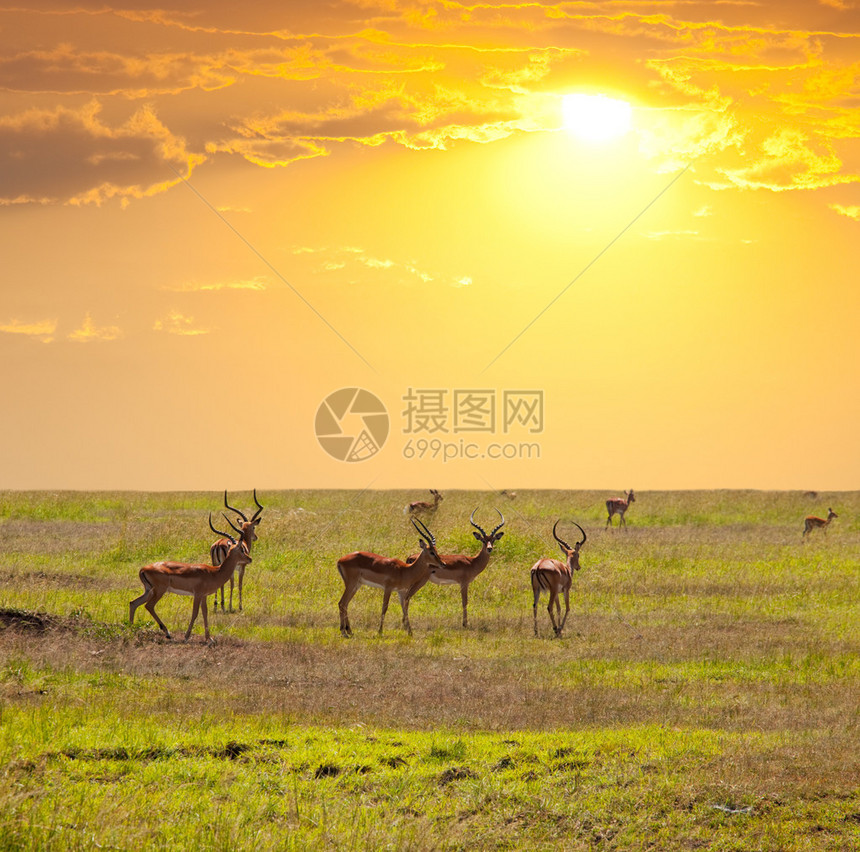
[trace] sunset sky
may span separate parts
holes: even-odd
[[[0,489],[152,489],[411,488],[605,488],[613,491],[684,488],[857,489],[860,482],[860,0],[528,2],[401,0],[139,3],[49,2],[36,11],[11,4],[0,12],[0,245],[2,253]],[[344,387],[369,390],[390,414],[386,442],[366,461],[340,462],[319,445],[314,428],[331,416],[347,438],[368,425],[359,412],[317,414],[326,396]],[[506,400],[541,400],[538,414],[506,423]]]

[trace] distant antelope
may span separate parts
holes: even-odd
[[[569,595],[572,582],[572,572],[581,568],[579,561],[579,552],[586,539],[585,531],[579,525],[575,524],[582,533],[582,540],[572,547],[558,536],[556,530],[560,521],[556,521],[553,530],[553,535],[565,557],[564,563],[551,557],[538,560],[531,569],[531,581],[534,597],[534,626],[535,636],[538,636],[537,616],[537,606],[542,591],[548,591],[549,595],[548,613],[556,636],[560,637],[570,610]],[[565,603],[565,613],[562,619],[559,598],[560,593],[564,595]],[[554,604],[559,621],[553,615]]]
[[[264,507],[258,502],[255,489],[252,497],[258,509],[250,520],[240,511],[230,506],[227,501],[227,490],[224,494],[224,506],[237,514],[242,520],[241,526],[237,527],[225,516],[232,529],[239,534],[239,540],[244,543],[250,555],[252,543],[258,539],[256,530],[261,520],[259,516]],[[219,566],[226,557],[230,544],[227,539],[221,538],[210,547],[210,557],[213,565]],[[237,567],[235,573],[238,577],[239,611],[243,610],[242,594],[245,565],[240,563]],[[233,612],[233,601],[234,577],[232,573],[229,579],[230,591],[230,612]],[[220,588],[222,612],[226,611],[224,603],[224,585]],[[217,599],[218,593],[216,589],[213,611],[217,611]]]
[[[839,516],[830,508],[828,508],[828,515],[826,519],[814,516],[806,516],[804,523],[804,530],[803,535],[804,537],[814,529],[819,528],[823,529],[825,533],[827,528],[833,519]]]
[[[433,503],[422,501],[416,501],[409,504],[407,508],[407,512],[412,515],[424,513],[435,513],[439,505],[443,498],[439,492],[430,488],[430,493],[434,499]]]
[[[632,488],[629,492],[625,491],[625,499],[619,498],[611,498],[606,501],[606,506],[608,513],[607,526],[611,525],[613,515],[618,514],[620,519],[619,523],[619,527],[623,525],[626,527],[626,522],[624,516],[631,503],[635,501],[635,496]]]
[[[512,500],[517,498],[517,492],[511,490],[505,489],[500,492],[500,496],[504,496]]]

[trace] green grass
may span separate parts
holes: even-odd
[[[209,616],[216,647],[204,646],[200,619],[189,644],[165,641],[144,609],[127,625],[128,602],[141,592],[137,570],[154,559],[206,560],[212,538],[206,514],[219,512],[222,494],[0,493],[0,774],[0,849],[584,849],[843,850],[860,848],[860,756],[856,747],[860,714],[860,495],[747,492],[640,493],[628,512],[628,530],[605,530],[604,492],[521,492],[513,502],[482,493],[448,493],[437,515],[427,519],[443,553],[477,550],[467,519],[477,504],[479,523],[492,525],[497,504],[508,523],[491,565],[470,587],[470,630],[461,629],[459,590],[427,585],[411,602],[412,639],[403,633],[394,601],[382,637],[376,635],[381,599],[378,590],[362,588],[349,608],[356,638],[344,641],[338,632],[336,558],[356,548],[403,556],[416,550],[416,536],[402,510],[412,492],[279,492],[260,496],[266,508],[245,578],[245,612]],[[558,517],[582,524],[588,533],[564,639],[552,640],[544,597],[538,612],[540,638],[534,638],[529,568],[538,557],[558,554],[549,530]],[[190,618],[190,599],[168,595],[157,608],[170,629],[181,636]],[[827,533],[800,540],[804,515],[825,513],[829,505],[840,515]]]

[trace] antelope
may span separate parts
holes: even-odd
[[[511,490],[505,489],[500,492],[500,496],[504,496],[512,500],[517,498],[517,492]]]
[[[407,510],[408,514],[415,515],[426,512],[431,513],[435,513],[439,505],[443,498],[441,494],[436,490],[430,489],[430,494],[433,495],[434,502],[418,501],[413,502],[408,505]]]
[[[353,552],[338,560],[337,567],[345,585],[345,590],[339,601],[340,630],[343,637],[350,637],[352,633],[348,615],[348,605],[361,585],[368,585],[383,589],[383,602],[379,630],[381,636],[391,593],[397,590],[402,611],[402,624],[411,637],[412,631],[408,616],[408,609],[411,598],[426,584],[432,573],[443,566],[437,551],[435,537],[423,523],[412,518],[412,523],[420,537],[421,553],[414,562],[410,563],[368,552]]]
[[[629,492],[625,491],[625,498],[611,498],[606,501],[606,506],[608,513],[607,526],[611,525],[613,515],[618,514],[620,519],[619,523],[619,527],[623,525],[626,527],[626,522],[624,516],[631,503],[635,502],[635,498],[633,488]]]
[[[586,535],[581,526],[575,524],[582,533],[582,540],[572,547],[557,535],[558,519],[553,528],[553,535],[565,557],[564,562],[551,558],[544,558],[537,561],[531,569],[531,583],[534,596],[533,612],[534,616],[534,633],[538,637],[537,607],[542,591],[548,591],[549,596],[548,612],[556,637],[560,637],[570,610],[569,595],[572,582],[572,572],[581,568],[579,560],[580,549],[586,540]],[[564,594],[565,604],[565,614],[562,620],[559,594]],[[553,614],[553,605],[555,606],[559,624]]]
[[[473,521],[476,508],[470,517],[470,523],[477,531],[472,534],[482,545],[480,550],[475,556],[459,555],[443,555],[441,559],[444,567],[438,569],[429,577],[432,583],[443,585],[459,584],[461,592],[463,620],[461,625],[465,628],[469,627],[467,613],[469,584],[487,567],[495,544],[505,533],[499,531],[505,523],[504,515],[496,509],[502,521],[488,534]],[[414,561],[417,557],[411,556],[406,562]]]
[[[230,506],[227,501],[227,491],[224,492],[224,507],[234,512],[240,517],[242,522],[240,528],[235,525],[225,516],[228,523],[235,532],[239,534],[239,540],[244,543],[250,555],[252,543],[258,539],[256,529],[261,521],[260,513],[263,509],[256,496],[256,492],[254,488],[253,499],[258,508],[250,520],[240,511]],[[213,565],[217,566],[221,564],[225,558],[230,546],[227,539],[221,538],[210,547],[210,558]],[[244,565],[238,566],[235,573],[238,577],[239,611],[243,610],[242,592],[244,572]],[[234,577],[232,573],[229,580],[230,590],[230,612],[233,613],[233,601]],[[224,596],[224,585],[221,589],[221,610],[225,613]],[[213,610],[217,612],[217,591],[216,590]]]
[[[210,512],[209,525],[213,531],[230,540],[231,544],[224,560],[219,566],[163,561],[144,566],[138,573],[145,592],[129,603],[129,620],[133,624],[136,610],[143,603],[167,638],[172,639],[170,632],[155,611],[155,605],[168,592],[193,596],[194,600],[191,620],[184,638],[187,643],[202,603],[205,638],[206,644],[214,644],[214,639],[210,638],[208,623],[207,597],[224,584],[238,566],[250,564],[252,560],[244,543],[214,528]]]
[[[827,528],[834,518],[839,516],[830,508],[828,508],[828,515],[826,519],[814,516],[806,516],[804,523],[804,530],[802,536],[803,537],[810,533],[813,529],[820,528],[826,533]]]

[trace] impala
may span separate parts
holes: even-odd
[[[463,628],[468,627],[467,609],[468,605],[468,589],[471,582],[487,567],[495,543],[505,534],[499,531],[505,523],[503,515],[497,511],[502,521],[488,534],[474,522],[475,509],[470,517],[470,523],[477,531],[472,534],[482,545],[480,550],[475,556],[459,555],[443,555],[441,558],[443,565],[430,576],[430,581],[436,584],[443,585],[460,584],[463,618],[462,622]]]
[[[629,492],[625,491],[625,498],[611,498],[606,501],[606,506],[608,513],[607,526],[611,525],[613,515],[618,514],[620,519],[619,526],[624,525],[626,528],[626,522],[624,516],[630,504],[635,502],[635,498],[633,488]]]
[[[239,540],[244,543],[250,555],[252,543],[258,539],[256,530],[261,520],[259,516],[264,507],[258,502],[255,488],[252,496],[258,509],[250,520],[240,511],[230,506],[227,501],[227,491],[224,492],[224,507],[234,512],[240,517],[242,522],[240,527],[235,526],[228,518],[227,522],[235,532],[239,534]],[[213,565],[217,566],[221,564],[226,557],[230,544],[227,539],[221,538],[210,547],[210,557]],[[243,609],[242,593],[244,572],[244,565],[238,566],[235,573],[238,577],[239,611]],[[230,591],[230,612],[233,612],[233,603],[234,577],[232,574],[229,579]],[[222,612],[226,611],[224,603],[224,586],[220,588]],[[217,611],[217,590],[214,602],[214,610]]]
[[[504,496],[511,500],[516,499],[517,495],[516,491],[509,490],[504,488],[500,493],[501,496]]]
[[[548,591],[549,595],[548,613],[556,636],[560,637],[570,610],[569,597],[572,580],[572,572],[581,568],[579,561],[580,550],[586,539],[585,531],[579,525],[575,524],[582,533],[582,540],[572,547],[558,536],[556,530],[560,521],[556,521],[553,530],[553,535],[565,557],[565,562],[552,558],[539,559],[531,569],[531,583],[534,596],[534,634],[538,637],[537,608],[540,596],[543,591]],[[562,620],[559,598],[560,593],[564,595],[566,609]],[[559,619],[559,624],[553,614],[553,604]]]
[[[409,504],[407,508],[407,513],[414,515],[426,512],[431,513],[435,513],[439,505],[443,498],[441,494],[436,490],[430,489],[430,493],[434,499],[433,503],[422,501],[416,501]]]
[[[172,636],[154,609],[156,605],[166,592],[193,596],[194,600],[191,620],[184,638],[187,642],[202,603],[202,608],[206,643],[211,644],[215,642],[210,638],[208,624],[207,597],[224,584],[238,566],[250,564],[252,560],[243,543],[214,528],[210,512],[209,525],[213,531],[230,540],[231,544],[225,558],[220,566],[163,561],[148,565],[140,570],[139,576],[144,588],[144,593],[129,603],[130,623],[134,622],[136,609],[143,603],[169,640]]]
[[[839,516],[830,508],[828,508],[828,515],[826,519],[814,516],[806,516],[804,523],[804,528],[803,537],[810,533],[813,529],[820,528],[826,532],[827,528],[834,518]]]
[[[367,552],[353,552],[338,560],[337,567],[345,585],[345,590],[339,601],[340,629],[343,636],[348,637],[352,635],[348,614],[348,605],[360,586],[367,585],[383,589],[383,602],[379,630],[381,636],[391,593],[397,590],[402,611],[402,623],[408,634],[412,635],[408,614],[409,603],[414,594],[425,585],[433,572],[443,566],[436,550],[435,537],[424,524],[413,519],[412,524],[418,532],[421,552],[417,559],[411,563]]]

